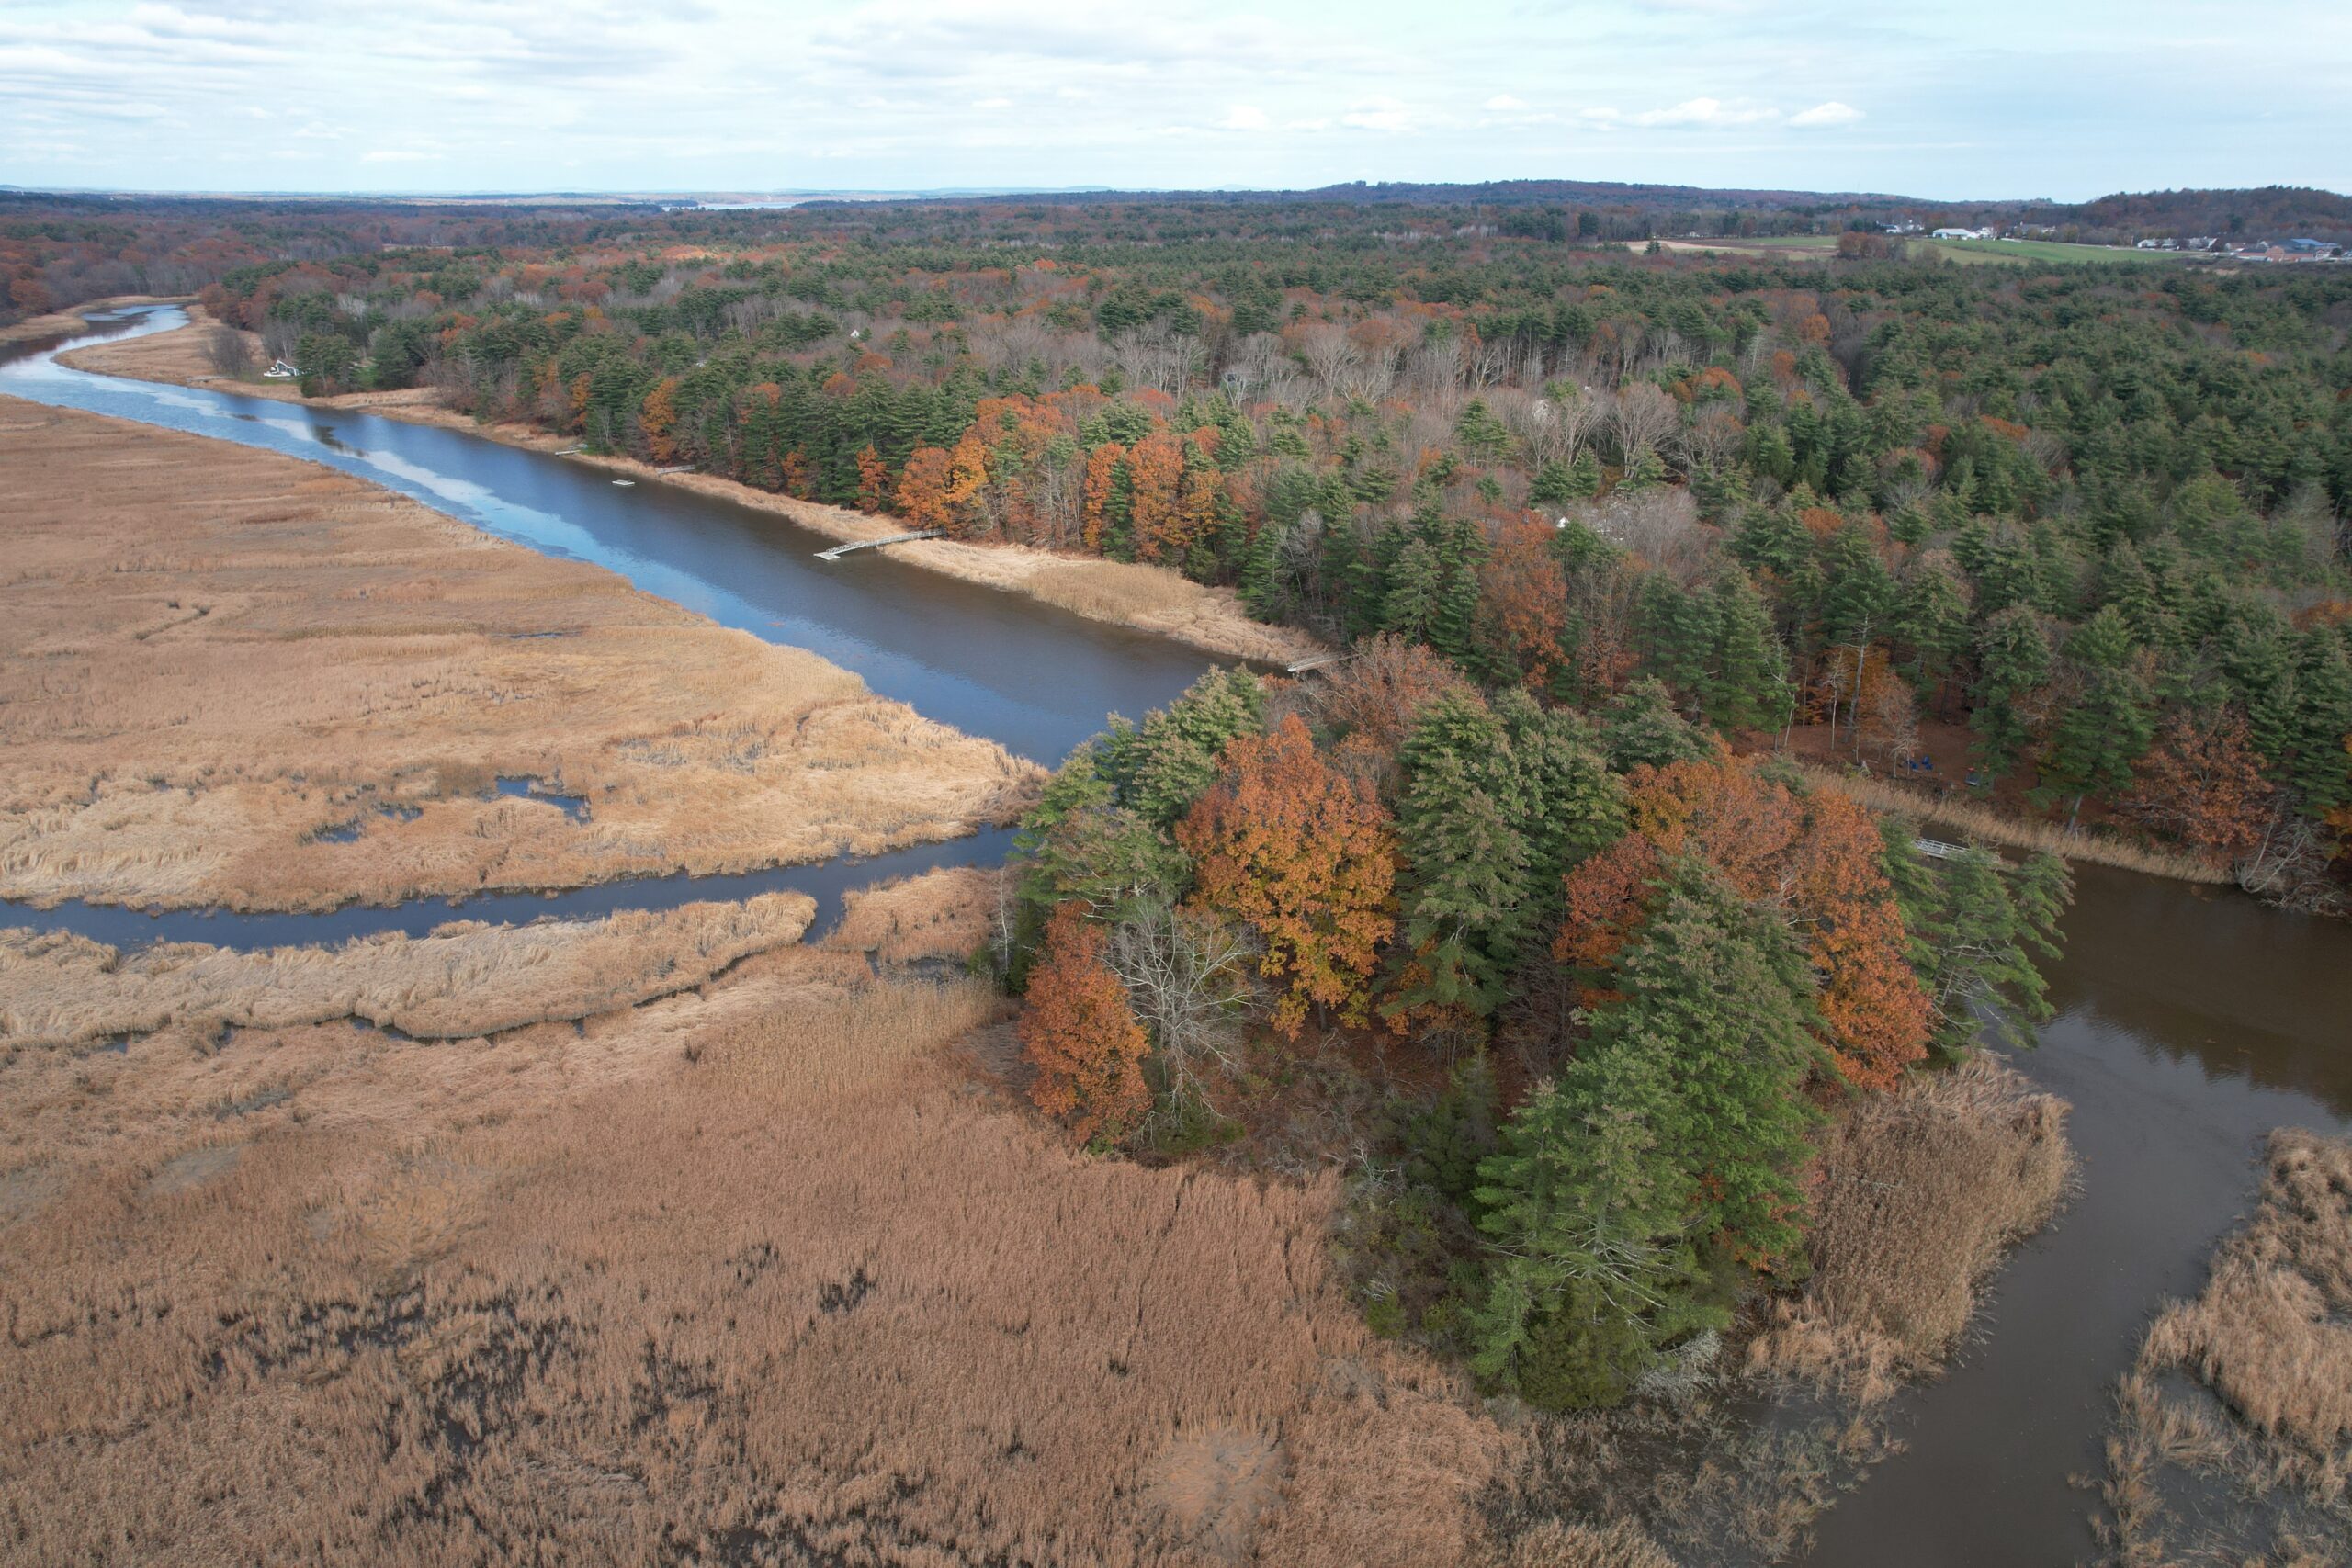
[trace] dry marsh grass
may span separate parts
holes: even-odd
[[[243,1032],[214,1051],[153,1035],[119,1065],[26,1052],[0,1072],[0,1091],[43,1129],[42,1197],[0,1232],[6,1337],[0,1345],[0,1440],[11,1454],[6,1517],[12,1560],[30,1563],[709,1562],[1422,1564],[1476,1560],[1475,1499],[1508,1442],[1436,1370],[1371,1341],[1325,1267],[1331,1190],[1091,1159],[949,1082],[938,1051],[999,1006],[984,986],[877,979],[854,957],[796,951],[754,960],[712,987],[602,1022],[659,1039],[621,1075],[558,1076],[552,1030],[432,1048],[342,1031]],[[225,1121],[207,1109],[215,1079],[239,1059],[284,1093]],[[422,1058],[473,1057],[467,1086],[420,1109],[408,1099]],[[738,990],[761,1000],[728,1019],[656,1028],[645,1012],[714,1009]],[[178,1080],[180,1110],[122,1103]]]
[[[924,719],[818,657],[714,626],[593,567],[509,546],[361,481],[272,453],[0,399],[0,895],[22,898],[296,908],[593,882],[673,871],[729,872],[949,838],[1017,812],[1041,775],[1001,748]],[[587,802],[584,821],[543,800],[490,795],[497,776],[528,777]]]
[[[2260,1204],[2252,1219],[2216,1248],[2203,1292],[2193,1301],[2168,1303],[2149,1328],[2132,1369],[2119,1387],[2117,1426],[2109,1441],[2105,1531],[2114,1562],[2134,1568],[2180,1562],[2336,1562],[2352,1534],[2352,1141],[2281,1129],[2268,1139]],[[2184,1484],[2197,1506],[2174,1507]]]
[[[2187,882],[2222,885],[2232,880],[2226,871],[2200,860],[2134,843],[2098,831],[2067,832],[2058,824],[2016,818],[1972,802],[1942,798],[1891,783],[1800,761],[1796,765],[1815,787],[1840,791],[1876,811],[1891,813],[1956,832],[1969,840],[2030,852],[2044,852],[2072,861],[2105,865]]]
[[[1063,555],[1026,546],[935,539],[890,547],[894,556],[945,575],[1036,598],[1083,616],[1166,636],[1216,655],[1273,663],[1292,662],[1327,650],[1314,637],[1297,629],[1266,625],[1249,618],[1233,591],[1197,585],[1172,569]],[[191,327],[83,349],[61,357],[68,365],[101,373],[187,385],[211,376],[204,335],[213,329],[195,306]],[[389,418],[478,434],[513,446],[550,452],[577,444],[526,425],[483,423],[441,404],[430,389],[305,400],[286,382],[241,383],[239,391],[330,407],[363,408]],[[907,531],[902,520],[768,492],[716,475],[660,475],[661,481],[769,511],[846,543]],[[655,478],[654,468],[622,457],[581,458],[642,479]]]
[[[1975,1310],[1978,1289],[2011,1247],[2045,1224],[2066,1197],[2075,1170],[2060,1100],[2033,1090],[2016,1070],[1981,1055],[1951,1071],[1914,1077],[1899,1095],[1866,1097],[1823,1141],[1810,1245],[1813,1272],[1800,1298],[1779,1305],[1773,1323],[1748,1348],[1755,1369],[1836,1385],[1865,1408],[1891,1394],[1901,1377],[1933,1372],[1956,1345]]]
[[[905,964],[926,960],[964,961],[989,944],[996,936],[1000,920],[1008,918],[1008,873],[1002,868],[962,866],[935,869],[910,878],[844,894],[842,917],[824,940],[825,946],[844,951],[871,953],[882,963]]]
[[[815,901],[804,894],[778,892],[735,904],[698,903],[663,911],[623,911],[594,920],[546,920],[517,927],[452,921],[418,939],[392,932],[341,945],[241,952],[198,943],[155,943],[127,953],[76,935],[0,929],[0,1047],[76,1046],[173,1027],[209,1032],[222,1026],[281,1028],[352,1017],[421,1038],[466,1037],[606,1012],[699,986],[750,954],[797,942],[814,917]]]

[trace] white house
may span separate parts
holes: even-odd
[[[1932,238],[1939,240],[1990,240],[1997,237],[1997,231],[1990,227],[1981,229],[1955,228],[1940,228],[1932,231]]]

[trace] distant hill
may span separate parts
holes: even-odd
[[[2352,197],[2314,188],[2275,186],[2252,189],[2213,190],[2188,189],[2109,196],[2076,207],[2058,209],[2071,219],[2100,229],[2145,230],[2155,235],[2206,235],[2278,239],[2305,236],[2338,243],[2352,243]]]

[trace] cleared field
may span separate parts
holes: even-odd
[[[121,1055],[18,1052],[0,1074],[9,1152],[0,1180],[0,1273],[10,1281],[0,1389],[10,1561],[25,1563],[596,1562],[1429,1564],[1478,1560],[1476,1498],[1510,1441],[1431,1367],[1378,1346],[1327,1277],[1321,1237],[1331,1190],[1091,1159],[960,1083],[938,1050],[995,1011],[985,987],[875,978],[863,959],[790,950],[752,960],[716,986],[587,1023],[425,1046],[342,1025],[243,1031],[217,1049],[155,1034]]]
[[[1016,813],[1041,774],[998,746],[924,719],[819,657],[714,626],[595,568],[512,547],[366,483],[276,454],[0,399],[0,894],[18,898],[294,909],[486,890],[561,887],[653,873],[739,871],[951,838]]]

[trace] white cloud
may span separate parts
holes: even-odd
[[[1521,111],[1529,107],[1525,101],[1509,94],[1494,96],[1485,102],[1484,107],[1487,110],[1500,113]]]
[[[974,108],[989,111],[1001,110],[1012,107],[1012,100],[1005,96],[996,96],[975,100],[973,104]]]
[[[368,164],[404,163],[431,161],[440,158],[444,154],[414,150],[397,150],[379,149],[365,152],[361,161]]]
[[[1216,123],[1216,129],[1249,132],[1266,131],[1274,128],[1272,119],[1261,108],[1249,105],[1234,105],[1225,118]]]
[[[1380,97],[1363,102],[1340,117],[1340,124],[1351,128],[1389,133],[1404,132],[1414,129],[1415,118],[1408,105],[1393,97]]]
[[[1789,121],[1792,126],[1803,128],[1828,127],[1850,124],[1866,118],[1863,111],[1839,101],[1830,100],[1793,115]]]

